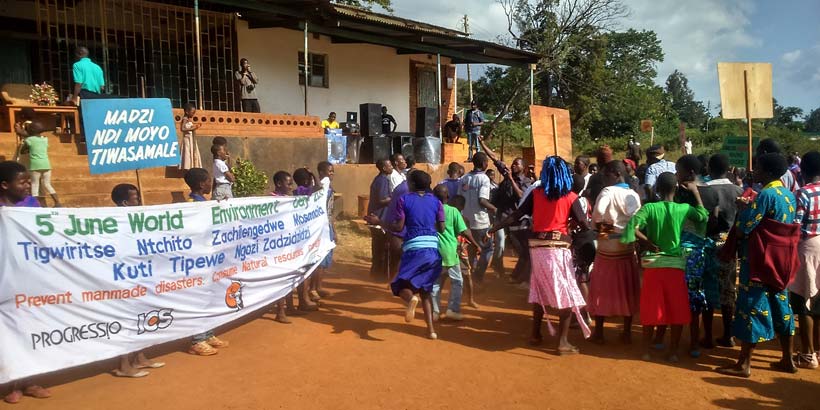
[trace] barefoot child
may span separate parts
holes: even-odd
[[[188,201],[189,202],[208,201],[204,196],[210,193],[212,184],[208,171],[202,168],[191,168],[185,172],[184,180],[191,190]],[[210,329],[209,331],[193,336],[191,345],[187,353],[204,356],[216,355],[218,352],[217,348],[228,348],[229,342],[218,339]],[[224,147],[219,148],[224,149]]]
[[[686,261],[680,246],[681,234],[684,222],[688,220],[697,223],[705,223],[709,215],[703,206],[697,187],[692,180],[684,186],[693,194],[697,206],[675,203],[674,199],[677,180],[674,173],[662,173],[657,180],[655,190],[661,197],[661,201],[644,205],[631,219],[624,229],[620,242],[627,245],[639,240],[645,249],[651,249],[642,256],[643,282],[640,294],[640,317],[642,326],[645,351],[642,359],[651,360],[650,351],[656,327],[671,325],[672,331],[670,350],[667,357],[670,362],[678,362],[677,354],[683,326],[690,323],[689,301],[684,270]]]
[[[201,127],[201,124],[194,123],[193,118],[197,112],[194,103],[189,102],[183,105],[184,114],[180,122],[180,128],[183,134],[182,141],[180,145],[181,162],[179,168],[185,170],[193,168],[202,168],[202,163],[201,158],[195,136],[196,131]]]
[[[632,318],[639,310],[640,276],[638,263],[633,244],[622,244],[620,239],[624,229],[630,219],[641,207],[640,196],[625,183],[627,173],[623,162],[615,160],[606,164],[601,172],[606,186],[600,193],[593,208],[592,221],[598,225],[598,247],[590,282],[590,296],[588,302],[588,308],[591,314],[595,316],[595,330],[592,341],[604,343],[604,328],[605,317],[620,316],[624,317],[624,326],[621,339],[624,343],[631,344],[631,334]]]
[[[579,352],[578,348],[569,343],[568,336],[571,314],[574,313],[583,331],[585,337],[589,337],[589,331],[580,309],[586,305],[575,279],[575,267],[572,260],[571,243],[568,228],[568,220],[572,218],[579,222],[586,218],[576,200],[578,195],[571,191],[573,179],[570,167],[561,157],[554,156],[547,158],[543,161],[540,186],[529,192],[519,208],[510,216],[490,229],[491,233],[517,222],[524,215],[532,215],[532,235],[529,241],[532,267],[529,296],[529,301],[533,306],[533,325],[530,343],[535,346],[542,342],[541,323],[547,306],[558,309],[559,320],[559,340],[557,350],[560,355],[575,354]],[[551,323],[548,321],[550,333],[554,333]]]
[[[401,259],[398,274],[391,284],[393,294],[402,298],[407,304],[405,322],[411,322],[415,316],[415,311],[420,299],[416,294],[420,294],[428,332],[428,338],[437,339],[433,323],[431,293],[442,270],[442,258],[438,248],[439,244],[438,234],[445,231],[445,219],[444,208],[441,202],[429,192],[431,181],[429,174],[417,170],[409,174],[408,181],[410,192],[398,199],[396,220],[383,222],[390,231],[401,231],[406,228]],[[378,225],[382,223],[376,216],[370,215],[367,219],[369,224]]]
[[[0,163],[0,207],[7,206],[17,206],[29,196],[31,189],[31,180],[29,174],[24,166],[14,161],[4,161]],[[17,380],[12,383],[12,391],[4,397],[4,401],[11,404],[18,403],[24,395],[36,398],[47,398],[52,395],[48,390],[38,385],[33,384],[30,380]],[[37,200],[26,204],[30,207],[39,207]]]
[[[463,283],[458,252],[458,237],[463,236],[474,246],[480,246],[473,238],[465,223],[460,211],[456,208],[447,204],[449,197],[447,185],[441,184],[434,188],[434,194],[443,204],[445,219],[445,231],[438,234],[439,242],[439,249],[442,259],[443,268],[442,273],[433,287],[431,295],[433,300],[433,313],[434,319],[440,315],[440,294],[445,280],[449,277],[451,281],[450,293],[446,313],[438,317],[459,321],[463,319],[460,310]]]
[[[154,369],[163,367],[165,362],[156,362],[149,360],[141,350],[140,352],[120,356],[120,364],[118,369],[114,370],[113,374],[118,377],[139,378],[147,376],[149,373],[146,369]],[[111,195],[112,201],[119,207],[123,207],[140,206],[139,192],[137,187],[131,184],[119,184],[113,188]]]
[[[463,288],[467,297],[467,305],[475,309],[480,309],[479,305],[475,302],[473,284],[471,272],[472,272],[468,247],[473,246],[464,236],[457,236],[457,252],[459,259],[463,280]],[[450,206],[454,207],[461,213],[465,207],[466,199],[461,195],[455,195],[450,201]],[[467,223],[462,214],[465,225]]]
[[[43,135],[44,127],[41,122],[33,121],[28,125],[28,129],[29,136],[25,138],[23,146],[21,150],[22,154],[29,153],[31,177],[31,192],[34,197],[40,197],[39,190],[41,180],[45,190],[49,193],[53,200],[55,208],[61,206],[59,199],[55,190],[51,184],[51,167],[48,152],[48,137]]]
[[[274,188],[275,188],[271,195],[276,196],[290,196],[292,191],[293,184],[293,180],[290,174],[285,171],[278,171],[273,175]],[[286,313],[286,307],[292,311],[293,309],[293,293],[291,292],[287,295],[273,304],[276,311],[275,321],[285,324],[290,324],[291,322]]]

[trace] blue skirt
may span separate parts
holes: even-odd
[[[431,292],[442,271],[442,258],[437,248],[419,248],[410,250],[404,251],[401,257],[398,274],[391,284],[391,288],[395,296],[398,296],[400,291],[405,288],[411,289],[414,293],[420,291]]]

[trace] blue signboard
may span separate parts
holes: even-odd
[[[86,139],[90,174],[101,174],[129,170],[178,165],[180,161],[180,151],[170,99],[154,98],[146,99],[86,99],[82,101],[82,111],[84,134]]]

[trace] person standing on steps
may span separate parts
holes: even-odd
[[[481,147],[479,143],[479,139],[481,134],[481,128],[484,124],[484,115],[479,109],[478,104],[474,101],[472,101],[470,110],[465,113],[464,124],[464,129],[467,134],[469,146],[468,149],[468,155],[467,162],[472,161],[473,154],[481,151]]]
[[[242,58],[240,61],[240,70],[235,72],[235,79],[240,84],[241,92],[241,96],[242,112],[258,113],[261,112],[260,106],[258,100],[255,90],[259,82],[258,76],[252,72],[248,59]]]
[[[72,74],[74,82],[74,86],[71,101],[79,107],[81,99],[93,99],[106,98],[102,93],[105,84],[104,77],[102,68],[89,58],[89,50],[85,47],[80,46],[75,51],[75,56],[77,60],[73,65],[72,70]]]
[[[382,129],[381,131],[383,135],[389,135],[394,133],[397,127],[397,123],[395,119],[392,115],[388,113],[388,107],[384,106],[383,105],[381,117]]]

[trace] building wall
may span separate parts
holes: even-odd
[[[418,61],[435,65],[435,55],[431,58],[427,55],[399,55],[394,48],[365,44],[334,44],[329,37],[322,35],[318,39],[311,33],[308,44],[309,52],[328,55],[329,88],[308,87],[308,114],[325,118],[330,111],[336,111],[342,122],[346,111],[357,111],[360,103],[378,103],[388,106],[390,113],[397,119],[399,132],[410,132],[415,118],[415,86],[411,84],[412,62]],[[248,29],[247,22],[239,20],[237,24],[239,56],[249,59],[252,69],[260,78],[257,93],[262,111],[270,113],[303,114],[304,110],[304,91],[298,80],[298,53],[303,49],[304,41],[303,32],[281,28]],[[447,98],[449,92],[444,78],[442,85],[445,90],[443,99],[452,106],[452,98]],[[450,59],[442,58],[442,64],[449,64]],[[441,70],[445,78],[446,66]],[[454,74],[454,67],[449,68]]]

